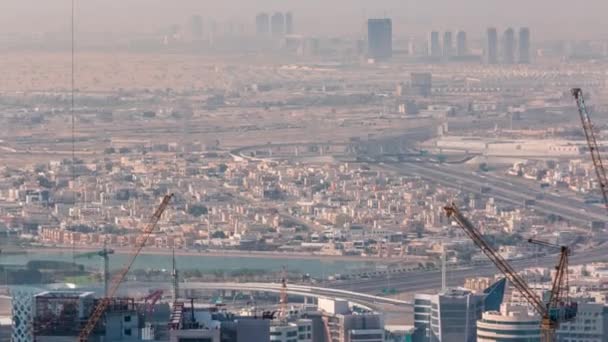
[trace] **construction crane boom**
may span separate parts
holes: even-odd
[[[451,205],[444,208],[448,216],[455,220],[458,224],[473,241],[482,251],[508,279],[528,302],[542,317],[548,313],[546,306],[538,296],[533,292],[525,281],[499,253],[484,239],[482,235],[477,229],[460,211],[453,203]]]
[[[606,209],[608,210],[608,181],[601,157],[592,122],[584,100],[583,92],[581,88],[573,88],[571,92],[576,101],[582,125],[594,166],[596,172],[597,178],[603,198]]]
[[[79,342],[88,342],[88,338],[105,312],[111,301],[117,292],[122,282],[131,268],[140,252],[146,244],[150,235],[155,229],[163,213],[164,212],[173,196],[173,194],[164,196],[164,197],[161,203],[152,216],[147,226],[141,234],[142,238],[136,246],[130,258],[123,269],[113,278],[109,292],[97,305],[83,328],[80,332],[78,339]]]
[[[577,307],[576,303],[567,303],[561,302],[561,295],[567,286],[564,286],[564,280],[567,275],[567,257],[570,249],[562,247],[562,252],[553,285],[550,301],[546,303],[537,295],[533,291],[524,280],[512,267],[484,238],[478,230],[459,210],[453,203],[445,208],[447,215],[456,221],[458,224],[473,241],[509,280],[534,309],[542,316],[541,324],[542,342],[552,342],[555,338],[555,331],[561,322],[571,320],[575,318],[577,313]],[[551,246],[551,244],[540,242],[543,246]]]
[[[562,246],[534,239],[529,239],[528,242],[534,244],[546,247],[558,249],[560,250],[560,257],[558,265],[555,267],[556,273],[552,286],[552,290],[550,294],[549,305],[551,307],[558,307],[561,302],[567,299],[569,283],[568,282],[568,258],[571,252],[570,248],[566,246]]]

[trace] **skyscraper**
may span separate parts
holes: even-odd
[[[382,19],[368,19],[368,49],[369,57],[378,60],[384,60],[392,57],[392,20],[389,18]]]
[[[201,40],[203,37],[203,20],[201,16],[199,15],[193,15],[190,21],[190,32],[193,40]]]
[[[414,323],[415,331],[413,337],[413,342],[466,341],[464,342],[475,341],[476,335],[476,321],[482,317],[482,312],[486,310],[499,310],[504,298],[506,279],[502,278],[489,286],[481,294],[476,294],[466,289],[460,288],[447,290],[435,295],[423,294],[416,294],[414,300]]]
[[[258,35],[267,35],[270,31],[270,22],[269,15],[266,13],[259,13],[256,17],[256,31]]]
[[[467,290],[461,289],[449,289],[437,295],[416,294],[414,301],[414,320],[415,332],[413,338],[413,342],[426,342],[430,341],[439,342],[449,342],[453,341],[476,342],[476,326],[477,320],[481,318],[484,305],[484,294],[474,294]]]
[[[288,35],[290,35],[294,33],[293,19],[293,15],[291,12],[287,12],[285,15],[285,33]]]
[[[502,62],[506,64],[511,64],[515,63],[515,34],[513,28],[509,28],[504,32],[503,37]]]
[[[486,62],[489,64],[497,64],[498,60],[497,55],[498,57],[498,37],[496,28],[487,28],[487,39],[485,52],[486,58]]]
[[[530,29],[526,27],[519,29],[519,50],[518,48],[519,54],[519,63],[526,64],[530,63]]]
[[[441,47],[440,43],[439,32],[433,30],[430,34],[430,40],[429,45],[430,43],[429,52],[431,57],[437,58],[441,56]]]
[[[280,12],[277,12],[271,16],[271,29],[272,35],[276,37],[280,37],[284,35],[285,33],[285,18],[284,14]]]
[[[453,56],[453,45],[452,32],[450,31],[446,31],[445,33],[444,31],[443,42],[443,57],[445,58],[449,58]]]
[[[462,31],[459,31],[456,38],[457,42],[456,52],[458,57],[463,57],[468,55],[467,38],[466,32]]]

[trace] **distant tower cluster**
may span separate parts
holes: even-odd
[[[487,33],[485,51],[485,59],[488,64],[497,64],[500,62],[506,64],[513,64],[517,63],[522,64],[529,64],[531,60],[530,53],[530,28],[524,27],[519,30],[518,42],[516,39],[515,29],[511,28],[507,28],[504,32],[502,38],[502,50],[500,54],[501,57],[499,61],[498,35],[496,28],[488,28]]]
[[[267,13],[260,13],[255,17],[256,25],[256,31],[257,35],[262,36],[266,36],[270,34],[274,37],[281,37],[288,35],[294,34],[294,23],[293,14],[290,12],[284,13],[280,12],[276,12],[271,15]]]
[[[502,62],[506,64],[515,64],[515,33],[513,28],[508,28],[503,35],[503,53],[502,51],[503,58]]]
[[[485,51],[486,62],[489,64],[498,64],[498,36],[496,28],[487,28],[487,43]]]
[[[443,59],[444,60],[450,60],[456,57],[465,57],[468,55],[467,36],[465,31],[458,31],[456,34],[456,39],[454,42],[454,36],[452,31],[444,31],[442,39],[439,31],[431,31],[429,38],[429,56],[435,60]]]
[[[259,13],[256,17],[256,33],[259,35],[268,35],[270,31],[270,18],[268,14],[266,13]]]
[[[443,39],[443,57],[448,58],[452,57],[453,55],[453,47],[452,32],[447,30],[444,34]]]
[[[468,55],[467,34],[463,31],[459,31],[457,34],[457,39],[456,37],[457,43],[456,52],[458,57],[464,57]]]
[[[202,40],[204,32],[203,31],[203,20],[201,16],[199,15],[195,15],[191,17],[190,26],[190,33],[193,39],[196,40]]]
[[[368,49],[369,57],[378,60],[382,60],[391,59],[393,50],[392,41],[392,20],[389,18],[385,18],[381,19],[368,19]]]
[[[435,31],[434,31],[430,33],[430,45],[429,49],[431,57],[438,58],[441,56],[441,51],[440,36],[439,32]]]
[[[519,63],[526,64],[530,63],[530,29],[526,27],[520,29],[519,34]]]

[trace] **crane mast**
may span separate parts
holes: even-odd
[[[287,318],[287,306],[288,302],[287,285],[287,274],[285,266],[283,266],[281,273],[281,280],[280,301],[280,310],[279,314],[281,319],[284,320]]]
[[[606,209],[608,210],[608,181],[601,157],[597,141],[590,116],[585,104],[582,88],[574,88],[570,91],[575,98],[585,136],[594,166]]]
[[[88,338],[105,312],[111,301],[117,292],[122,282],[131,268],[137,257],[147,242],[149,236],[155,229],[163,213],[164,212],[173,196],[173,194],[164,197],[161,203],[152,216],[147,226],[141,234],[142,239],[140,241],[136,246],[134,251],[125,266],[114,278],[111,284],[109,292],[102,300],[100,300],[83,328],[80,332],[78,339],[79,342],[88,342]]]
[[[570,248],[566,246],[561,246],[533,239],[529,239],[528,242],[534,244],[546,247],[555,248],[560,249],[560,257],[558,265],[555,267],[556,273],[552,286],[552,290],[550,294],[549,305],[551,307],[558,307],[560,303],[567,299],[569,285],[568,280],[568,258],[571,252]]]
[[[446,214],[456,222],[482,251],[510,281],[513,285],[542,318],[541,323],[542,342],[549,342],[554,341],[555,337],[555,332],[560,322],[574,319],[576,315],[576,304],[565,306],[560,301],[560,295],[555,295],[555,291],[551,294],[552,301],[546,304],[539,297],[528,285],[525,281],[501,255],[489,244],[478,230],[460,211],[454,203],[445,207]],[[567,258],[568,252],[566,247],[566,252],[562,253],[558,267],[561,271],[556,274],[553,291],[562,287],[564,276],[567,272]]]

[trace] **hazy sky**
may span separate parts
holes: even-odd
[[[341,34],[347,32],[362,32],[364,18],[386,15],[394,19],[395,31],[400,34],[418,35],[432,29],[466,29],[473,36],[481,34],[486,26],[493,25],[501,29],[509,25],[517,27],[526,25],[531,27],[536,37],[557,38],[608,38],[608,0],[382,0],[77,0],[78,30],[90,32],[151,32],[174,23],[184,25],[192,14],[200,14],[206,18],[215,18],[219,22],[230,20],[252,23],[256,11],[290,10],[294,12],[297,30],[303,33],[314,33]],[[62,31],[69,26],[70,0],[0,0],[0,32],[20,32]]]

